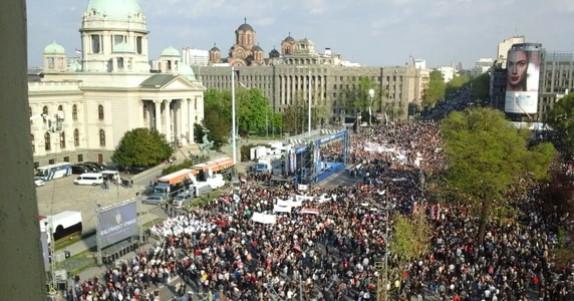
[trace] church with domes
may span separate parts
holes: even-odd
[[[160,132],[174,147],[183,147],[194,143],[194,124],[203,122],[203,93],[205,89],[190,67],[182,63],[179,51],[171,46],[162,51],[154,71],[150,65],[148,31],[146,18],[137,0],[89,0],[80,26],[81,56],[77,59],[69,59],[63,46],[54,41],[45,47],[43,55],[43,68],[39,76],[29,82],[29,96],[33,151],[36,165],[44,165],[63,161],[74,162],[90,161],[107,162],[126,132],[138,128],[146,128]]]

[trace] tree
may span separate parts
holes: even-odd
[[[471,80],[470,76],[463,74],[464,75],[459,75],[455,76],[452,80],[447,83],[446,82],[445,93],[447,95],[449,95],[454,92],[462,88],[467,86],[471,81]]]
[[[394,223],[393,230],[393,237],[389,243],[390,251],[399,258],[400,263],[407,263],[413,260],[421,257],[428,253],[430,249],[430,240],[432,233],[430,225],[423,211],[421,211],[410,217],[404,216],[400,214],[395,215],[393,219]]]
[[[574,93],[570,93],[556,102],[551,110],[546,117],[547,122],[559,135],[560,139],[559,143],[561,144],[559,148],[565,155],[572,157],[574,154]]]
[[[271,123],[273,111],[267,100],[260,90],[256,89],[246,89],[238,88],[236,91],[236,115],[237,125],[239,133],[246,134],[254,133],[259,134],[266,134],[267,128]],[[231,131],[231,97],[230,91],[218,91],[210,88],[205,94],[205,112],[214,111],[218,113],[216,117],[215,113],[204,117],[204,122],[207,128],[212,132],[221,132],[221,129],[210,128],[210,126],[222,127],[220,125],[206,118],[214,117],[217,120],[229,120],[229,126],[228,130]]]
[[[296,100],[284,109],[283,116],[283,123],[285,132],[292,134],[298,134],[304,132],[304,125],[306,118],[307,114],[306,107],[302,100]]]
[[[437,70],[435,70],[430,73],[429,85],[423,97],[423,107],[431,107],[435,105],[438,101],[443,99],[445,95],[445,90],[446,88],[442,73]]]
[[[505,120],[503,113],[491,109],[481,108],[467,110],[463,112],[453,112],[441,123],[441,129],[444,139],[447,162],[447,170],[444,178],[448,190],[455,193],[459,199],[470,204],[472,208],[479,211],[480,221],[479,240],[483,240],[485,232],[485,227],[490,217],[493,207],[504,207],[503,196],[510,186],[522,177],[531,177],[537,180],[547,178],[550,164],[555,156],[555,151],[551,144],[540,144],[528,149],[528,133],[516,129]]]
[[[122,167],[147,167],[156,165],[170,158],[174,150],[169,145],[163,135],[161,135],[156,131],[151,131],[148,129],[140,128],[127,132],[124,136],[112,157],[112,161]]]
[[[378,85],[371,78],[365,77],[359,77],[359,81],[358,86],[350,89],[346,89],[342,94],[342,98],[343,105],[346,111],[355,113],[359,112],[366,121],[369,117],[369,107],[373,111],[377,111],[377,106],[379,111],[382,110],[382,105],[380,101],[382,92]],[[372,98],[369,93],[371,89],[375,92]]]
[[[489,99],[490,91],[490,76],[487,72],[475,78],[471,81],[472,87],[471,91],[471,95],[474,100],[478,99],[484,101],[485,101]]]
[[[196,124],[198,123],[194,124],[194,139],[196,143],[201,143],[205,134],[205,128],[200,124]]]
[[[210,141],[213,141],[214,146],[218,149],[226,143],[231,133],[231,118],[227,118],[217,110],[206,110],[204,113],[204,122],[205,126],[208,130],[208,137]]]
[[[423,210],[420,210],[411,216],[405,216],[397,213],[393,217],[393,233],[392,237],[388,243],[390,253],[394,255],[396,260],[388,267],[389,271],[384,271],[390,274],[390,277],[384,277],[389,281],[394,278],[400,277],[401,272],[405,270],[407,265],[414,260],[424,257],[431,249],[431,243],[432,231],[429,223]],[[388,292],[379,287],[379,298]]]
[[[237,92],[237,103],[238,109],[237,113],[238,123],[238,128],[240,133],[247,134],[255,133],[260,135],[265,134],[268,126],[272,117],[272,110],[267,99],[266,98],[259,89],[239,89]]]

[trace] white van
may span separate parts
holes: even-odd
[[[75,181],[74,179],[74,184],[79,185],[101,185],[104,183],[104,179],[101,173],[84,173],[79,176]]]

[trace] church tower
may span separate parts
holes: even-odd
[[[150,71],[148,55],[148,33],[146,19],[139,5],[137,0],[90,0],[84,14],[80,30],[82,41],[82,68],[84,72],[142,73],[146,73]]]

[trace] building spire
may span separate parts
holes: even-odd
[[[248,18],[244,17],[244,24],[247,24],[247,19]]]

